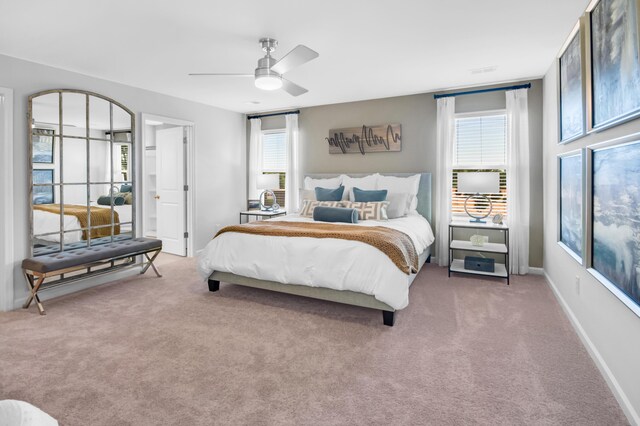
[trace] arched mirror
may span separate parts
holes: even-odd
[[[30,194],[32,255],[36,256],[108,243],[113,241],[133,238],[135,234],[135,155],[134,151],[135,117],[131,111],[115,101],[94,93],[72,90],[51,90],[29,96],[29,134],[31,189]]]

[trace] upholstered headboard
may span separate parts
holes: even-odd
[[[417,211],[431,223],[432,217],[432,177],[431,173],[379,173],[384,176],[408,177],[417,174],[421,175],[419,190],[417,195],[418,201]],[[319,178],[333,178],[341,175],[345,175],[356,178],[370,175],[373,173],[321,173],[317,174],[308,174],[304,177]]]

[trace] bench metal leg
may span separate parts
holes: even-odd
[[[23,306],[24,309],[28,309],[32,301],[35,300],[38,311],[42,315],[46,314],[42,303],[37,293],[39,290],[45,279],[45,275],[39,276],[38,280],[34,284],[34,276],[24,272],[30,290],[30,294]]]
[[[159,250],[155,252],[155,254],[150,258],[148,254],[149,253],[144,253],[145,258],[146,256],[147,262],[139,274],[144,274],[151,266],[158,277],[162,277],[162,276],[157,269],[153,262],[157,257],[160,254],[161,250]]]

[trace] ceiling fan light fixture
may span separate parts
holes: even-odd
[[[255,81],[255,86],[260,89],[265,90],[276,90],[281,88],[283,84],[281,77],[274,75],[262,75],[260,76],[256,76]]]

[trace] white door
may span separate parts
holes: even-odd
[[[185,182],[183,132],[182,126],[156,131],[156,163],[157,183],[156,187],[157,223],[157,237],[163,241],[163,252],[182,256],[186,256],[186,242],[185,237],[186,227],[185,214],[186,200],[184,188]]]

